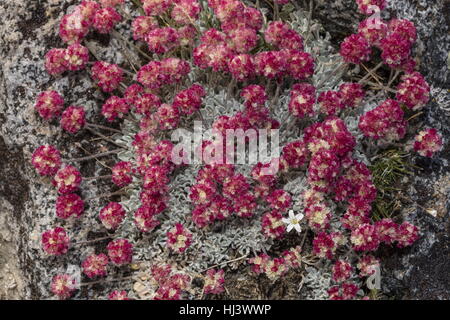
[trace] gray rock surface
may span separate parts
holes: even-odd
[[[96,101],[89,79],[82,73],[75,77],[55,79],[49,77],[44,70],[42,59],[46,51],[53,47],[62,45],[56,34],[58,21],[69,6],[79,1],[65,0],[22,1],[4,0],[0,2],[2,21],[0,29],[0,211],[0,298],[49,298],[48,283],[54,271],[52,266],[62,273],[67,266],[62,266],[52,259],[43,259],[38,243],[38,235],[53,222],[55,192],[46,187],[48,182],[37,176],[29,164],[30,155],[37,146],[44,143],[54,143],[66,153],[76,156],[80,152],[73,142],[81,141],[89,151],[90,137],[82,136],[60,139],[62,135],[55,124],[47,124],[38,119],[32,109],[36,94],[50,87],[61,91],[72,104],[84,104],[88,101]],[[413,162],[422,168],[412,180],[407,195],[413,200],[405,218],[421,227],[422,238],[411,248],[401,250],[385,249],[384,257],[382,290],[389,295],[405,299],[450,299],[449,266],[449,247],[450,171],[448,164],[450,157],[449,143],[437,159],[428,160],[418,157]],[[429,1],[423,0],[390,0],[389,15],[412,19],[418,28],[420,44],[417,54],[422,62],[421,70],[432,86],[433,100],[418,125],[435,127],[441,130],[448,141],[450,134],[450,108],[448,70],[446,61],[450,43],[448,24],[450,15],[449,4],[446,0]],[[314,14],[338,40],[354,30],[359,17],[353,0],[320,1]],[[101,171],[101,166],[96,164],[83,168],[83,172],[94,174]],[[97,112],[95,103],[90,103],[88,112],[93,117]],[[81,250],[78,254],[73,253],[74,261],[79,261],[79,256],[87,253]],[[437,211],[435,218],[424,209],[431,208]],[[101,186],[90,188],[94,192],[104,191]],[[73,226],[74,231],[81,230],[80,226]],[[81,239],[87,235],[77,234]]]

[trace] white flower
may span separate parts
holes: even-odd
[[[299,234],[301,231],[300,222],[303,218],[305,216],[301,213],[294,215],[294,211],[290,209],[289,214],[289,218],[283,218],[282,221],[289,226],[287,226],[287,232],[289,232],[294,228]]]

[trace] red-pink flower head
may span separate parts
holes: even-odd
[[[64,228],[60,227],[56,227],[56,228],[48,230],[42,233],[41,240],[42,247],[46,254],[51,255],[63,255],[68,251],[70,243],[70,239],[66,232]]]
[[[181,224],[177,223],[172,229],[167,232],[167,245],[169,249],[177,253],[182,253],[191,245],[192,241],[192,233],[188,230]]]
[[[116,265],[120,265],[127,264],[132,262],[133,250],[133,245],[126,239],[116,239],[108,243],[107,248],[108,256],[112,263]]]
[[[244,81],[250,79],[254,76],[254,65],[252,56],[248,54],[240,54],[234,56],[228,63],[228,68],[234,79],[238,81]]]
[[[114,64],[110,64],[106,62],[100,61],[96,61],[91,69],[92,77],[93,80],[97,81],[97,85],[105,92],[110,92],[118,88],[119,85],[123,78],[123,71],[118,65]]]
[[[60,115],[64,104],[64,100],[62,96],[56,91],[51,90],[49,91],[45,91],[40,93],[37,97],[36,102],[34,108],[38,112],[40,116],[46,120],[50,120]]]
[[[106,206],[101,209],[99,214],[99,218],[104,226],[108,229],[113,230],[117,229],[122,222],[126,215],[126,212],[120,203],[114,202],[109,202]]]
[[[105,103],[103,104],[101,114],[106,118],[108,122],[112,122],[117,118],[123,118],[129,111],[129,106],[126,102],[126,98],[120,98],[116,96],[112,96],[107,99]]]
[[[443,143],[441,134],[437,130],[433,128],[429,128],[421,131],[416,135],[414,142],[414,150],[422,156],[427,157],[432,157],[435,153],[440,151],[442,149]]]
[[[149,50],[158,54],[162,54],[167,52],[179,46],[179,35],[176,29],[169,27],[165,27],[161,28],[157,28],[152,30],[145,35],[145,40],[149,47]]]
[[[68,132],[74,134],[76,133],[84,127],[86,122],[85,119],[85,111],[83,107],[77,106],[70,106],[62,113],[61,117],[60,124],[63,129]]]
[[[289,103],[289,111],[296,117],[301,119],[307,116],[314,116],[314,105],[316,101],[316,88],[308,83],[297,83],[292,86]]]
[[[386,23],[382,19],[378,18],[367,18],[360,23],[358,29],[358,33],[365,37],[369,44],[375,46],[379,46],[380,42],[387,34],[388,28]]]
[[[267,95],[265,91],[265,88],[259,85],[251,85],[244,87],[241,92],[240,95],[244,100],[244,105],[248,108],[264,107],[265,104],[267,100]]]
[[[351,242],[355,251],[374,251],[378,248],[380,241],[374,225],[368,224],[363,224],[357,228],[352,231],[350,239]]]
[[[39,174],[43,176],[51,176],[55,175],[61,166],[61,160],[60,153],[54,146],[50,145],[42,145],[35,150],[32,156],[31,162],[34,167]]]
[[[178,0],[174,1],[174,5],[171,12],[171,16],[173,20],[177,23],[181,25],[185,25],[192,24],[198,19],[201,8],[200,3],[196,0]]]
[[[65,51],[65,56],[64,58],[66,62],[66,67],[71,71],[76,71],[84,69],[89,61],[89,49],[77,43],[74,44],[70,45]]]
[[[417,32],[413,22],[410,21],[406,19],[393,19],[389,21],[388,28],[388,33],[391,34],[397,34],[401,36],[411,44],[412,44],[416,41],[417,37]]]
[[[303,140],[297,140],[292,142],[291,142],[284,146],[282,150],[282,158],[287,164],[290,168],[297,169],[303,166],[306,162],[309,156],[309,153]]]
[[[362,85],[358,83],[344,83],[340,86],[339,90],[341,101],[342,102],[344,107],[355,108],[359,106],[363,100],[365,96],[365,92],[363,89]]]
[[[332,269],[332,275],[333,281],[338,282],[343,282],[349,279],[351,276],[353,269],[350,263],[346,261],[342,260],[337,260],[333,266]]]
[[[280,49],[298,50],[301,51],[303,50],[303,39],[295,30],[291,29],[289,25],[281,21],[274,21],[270,22],[264,34],[264,37],[267,43],[271,44],[278,47]]]
[[[359,269],[359,273],[361,277],[369,276],[375,273],[377,268],[381,267],[380,266],[380,261],[373,256],[371,255],[363,255],[359,260],[357,264],[357,268]]]
[[[332,217],[330,208],[322,202],[318,202],[313,204],[308,205],[305,209],[305,215],[308,221],[309,226],[315,231],[323,231],[329,227],[329,223]]]
[[[157,220],[156,215],[160,212],[157,212],[155,207],[147,205],[143,205],[137,209],[134,214],[134,222],[137,228],[142,232],[150,232],[155,228],[161,223]]]
[[[97,255],[96,254],[92,254],[87,257],[82,263],[83,272],[87,277],[91,279],[97,277],[103,277],[107,275],[107,266],[109,262],[108,255],[102,253]]]
[[[396,99],[400,102],[405,104],[409,108],[413,110],[418,110],[424,107],[428,102],[430,98],[430,87],[422,75],[418,72],[415,72],[402,76],[401,81],[397,88]]]
[[[60,22],[59,31],[59,35],[62,40],[63,41],[69,44],[78,43],[86,36],[89,31],[89,28],[92,21],[90,19],[86,18],[81,7],[77,7],[71,14],[64,15]]]
[[[114,7],[125,2],[125,0],[99,0],[99,1],[103,7]]]
[[[151,31],[159,27],[157,21],[154,17],[148,16],[139,16],[134,19],[132,23],[133,37],[134,40],[145,40],[146,35]]]
[[[286,263],[289,268],[300,268],[301,266],[302,259],[301,254],[301,246],[291,247],[290,249],[283,252],[282,255]]]
[[[52,182],[57,189],[60,194],[66,194],[71,193],[77,191],[81,183],[82,179],[80,172],[74,166],[68,165],[58,170]]]
[[[230,47],[238,53],[247,53],[256,47],[258,40],[258,36],[255,30],[251,28],[239,27],[239,28],[232,30],[227,34],[230,42]]]
[[[344,109],[344,105],[342,95],[340,91],[327,91],[320,93],[320,94],[317,101],[320,107],[320,111],[325,114],[329,116],[332,116],[337,114],[340,110]]]
[[[178,108],[172,104],[162,104],[158,109],[156,113],[156,117],[157,117],[159,123],[160,129],[165,130],[171,130],[176,128],[180,120],[180,113]]]
[[[56,216],[61,219],[67,219],[72,217],[76,217],[76,218],[80,217],[84,210],[84,203],[81,197],[74,193],[58,196],[56,203]]]
[[[265,200],[266,200],[271,208],[278,211],[283,212],[290,208],[292,204],[292,198],[289,193],[281,189],[275,189],[267,196]]]
[[[285,55],[286,63],[286,71],[293,79],[298,80],[305,80],[311,77],[314,73],[314,68],[315,66],[313,57],[308,53],[297,50],[283,50],[283,54]]]
[[[201,85],[195,84],[190,87],[177,93],[173,101],[173,106],[178,109],[183,113],[189,115],[195,112],[200,109],[202,103],[202,99],[206,94],[204,89]]]
[[[93,20],[93,28],[97,30],[100,33],[106,34],[111,32],[115,25],[121,21],[122,17],[114,8],[110,7],[106,7],[96,11]]]
[[[381,56],[383,60],[386,64],[392,68],[397,68],[402,66],[409,58],[411,51],[411,43],[401,35],[397,33],[392,33],[382,40],[380,45],[382,52]]]
[[[257,74],[268,78],[270,79],[281,78],[284,74],[286,70],[287,62],[285,59],[286,57],[284,53],[280,51],[264,51],[255,55],[254,59],[255,67]]]
[[[151,16],[157,16],[161,15],[168,10],[174,1],[172,0],[141,0],[145,14]]]
[[[341,44],[340,51],[340,55],[343,57],[344,61],[348,63],[359,64],[370,59],[371,52],[371,48],[369,43],[363,35],[357,34],[353,34],[345,39]]]
[[[121,161],[114,165],[112,169],[112,182],[116,185],[121,188],[126,186],[130,184],[132,182],[134,170],[131,162]]]
[[[396,235],[397,247],[402,248],[406,247],[407,246],[411,246],[419,237],[419,232],[418,228],[410,223],[405,221],[405,222],[398,226]]]
[[[93,19],[96,11],[100,9],[100,5],[99,3],[95,1],[83,0],[77,7],[80,13],[83,17],[84,21],[90,26],[92,25]]]
[[[266,238],[276,239],[280,239],[284,235],[286,231],[286,227],[283,221],[282,222],[283,217],[280,212],[273,210],[275,211],[265,213],[262,217],[261,224],[262,228],[262,232]]]
[[[76,285],[77,285],[76,281],[74,277],[68,274],[56,274],[52,279],[51,285],[51,289],[52,293],[56,295],[60,299],[64,300],[70,298],[76,289]]]
[[[66,71],[67,71],[68,68],[66,58],[65,60],[66,54],[66,49],[54,48],[53,48],[46,53],[45,58],[45,66],[46,70],[49,74],[54,76],[59,75]]]
[[[209,269],[206,273],[203,290],[205,294],[219,294],[223,292],[224,292],[224,270],[222,269],[217,270],[215,269]]]

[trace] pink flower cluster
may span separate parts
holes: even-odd
[[[375,139],[384,139],[388,141],[395,141],[403,138],[406,133],[406,127],[407,123],[404,119],[404,113],[399,104],[396,100],[388,99],[374,109],[363,114],[360,118],[358,126],[365,136]]]
[[[138,72],[137,77],[137,81],[141,83],[145,88],[152,89],[158,89],[165,85],[174,84],[180,82],[190,71],[190,67],[188,62],[177,58],[167,58],[160,61],[151,61],[146,65],[143,66]]]
[[[249,259],[248,262],[252,265],[251,267],[252,271],[258,274],[264,273],[270,280],[274,281],[285,275],[290,269],[295,269],[300,267],[301,265],[300,247],[294,247],[288,250],[287,250],[282,253],[282,257],[272,258],[264,253]]]
[[[70,243],[70,239],[66,232],[64,228],[60,227],[56,227],[56,228],[48,230],[42,233],[41,240],[42,247],[46,254],[51,255],[63,255],[68,251]]]
[[[105,102],[102,107],[101,113],[105,117],[108,122],[112,122],[117,118],[123,118],[129,111],[129,106],[127,103],[125,98],[121,98],[116,96],[110,96]]]
[[[117,163],[116,163],[112,169],[112,182],[117,186],[121,188],[126,186],[130,184],[132,182],[133,178],[134,170],[133,166],[131,162],[121,161]]]
[[[89,60],[89,50],[85,47],[77,43],[70,45],[65,49],[57,48],[50,49],[45,56],[45,68],[49,74],[55,76],[61,74],[66,71],[76,71],[81,70],[85,68]]]
[[[125,211],[120,203],[114,202],[109,202],[106,206],[101,209],[99,214],[99,218],[104,226],[108,229],[113,230],[117,229],[122,222],[126,215],[126,211]]]
[[[126,239],[119,238],[121,239],[115,239],[108,243],[107,248],[108,257],[113,264],[118,265],[128,264],[131,263],[133,255],[133,245]]]
[[[219,294],[223,292],[224,292],[224,270],[222,269],[217,270],[215,269],[211,269],[206,272],[206,273],[203,290],[205,294]]]
[[[61,114],[64,104],[64,100],[62,96],[57,92],[52,90],[50,91],[45,91],[40,93],[37,98],[34,108],[38,112],[40,116],[46,120],[50,120],[57,117]]]
[[[62,164],[59,150],[54,147],[55,146],[49,145],[42,145],[35,150],[32,156],[31,161],[32,164],[38,173],[42,176],[54,176],[58,171]]]
[[[96,81],[98,86],[105,92],[111,92],[118,88],[119,85],[123,78],[123,72],[119,66],[114,64],[110,64],[106,62],[102,61],[96,61],[91,69],[91,75],[92,79]]]
[[[82,181],[81,173],[74,167],[70,165],[66,165],[66,166],[58,170],[52,181],[53,185],[57,188],[59,194],[66,194],[71,193],[77,191]]]
[[[103,254],[97,254],[99,255],[93,254],[89,255],[82,263],[82,266],[83,272],[87,277],[91,279],[97,277],[103,277],[107,275],[107,266],[109,262],[109,259],[107,255],[102,253]]]
[[[430,98],[430,87],[421,74],[417,72],[415,72],[402,76],[401,81],[397,88],[396,99],[400,102],[404,104],[409,108],[413,110],[417,110],[423,108],[428,102]]]
[[[355,299],[360,288],[355,284],[353,283],[348,282],[344,282],[338,286],[334,286],[330,288],[327,292],[328,292],[329,298],[331,300],[353,300]]]
[[[70,193],[72,194],[61,195],[57,198],[56,205],[56,216],[61,219],[68,219],[72,217],[79,218],[82,214],[84,210],[84,202],[80,196],[74,193]]]
[[[52,293],[59,297],[61,299],[66,299],[70,298],[76,289],[77,284],[75,278],[72,276],[68,274],[56,274],[52,279],[51,285],[51,289]]]
[[[75,134],[84,127],[86,122],[85,119],[85,111],[83,107],[74,106],[70,106],[66,109],[65,109],[61,116],[60,124],[63,129],[70,133]]]
[[[416,135],[413,146],[415,151],[419,153],[421,156],[428,157],[432,157],[435,153],[441,151],[443,144],[442,137],[437,130],[433,128],[429,128],[421,131]]]
[[[156,283],[158,287],[155,294],[154,299],[157,300],[180,300],[183,292],[189,290],[191,283],[191,277],[185,274],[181,273],[177,273],[173,270],[171,265],[167,264],[154,264],[151,268],[151,277]]]
[[[192,233],[181,224],[177,223],[172,229],[167,232],[167,245],[169,249],[177,253],[183,253],[192,243]]]
[[[178,109],[183,113],[187,115],[193,114],[195,112],[200,109],[202,103],[202,99],[206,94],[204,89],[201,85],[195,84],[190,87],[177,93],[173,100],[173,107]]]

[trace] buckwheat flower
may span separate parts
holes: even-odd
[[[273,210],[275,211],[265,213],[262,217],[261,224],[262,228],[262,232],[266,238],[276,239],[280,239],[284,235],[286,228],[283,222],[283,217],[280,212]]]
[[[167,245],[169,249],[177,253],[182,253],[191,245],[192,241],[192,233],[188,230],[181,224],[177,223],[172,229],[167,232]]]
[[[129,111],[129,106],[126,102],[126,99],[117,97],[118,96],[112,96],[107,99],[105,103],[103,104],[101,113],[105,117],[108,122],[112,122],[117,118],[123,118]]]
[[[351,230],[355,229],[361,225],[366,224],[370,222],[369,216],[371,209],[370,203],[360,199],[356,199],[354,198],[349,200],[349,205],[347,209],[341,219],[342,226],[347,229]]]
[[[290,168],[297,169],[303,166],[306,162],[309,157],[309,153],[303,140],[298,140],[289,143],[283,147],[282,152],[282,157],[289,167]]]
[[[174,21],[180,25],[184,25],[191,24],[198,19],[201,8],[200,3],[196,0],[177,0],[179,1],[174,1],[174,5],[171,12],[171,16]]]
[[[51,176],[55,175],[61,166],[61,160],[60,153],[54,146],[50,145],[42,145],[35,150],[32,156],[31,161],[32,164],[35,168],[38,173],[42,176]]]
[[[95,1],[91,1],[83,0],[77,7],[80,13],[83,17],[88,26],[92,26],[94,16],[96,11],[100,9],[100,4]]]
[[[306,116],[313,116],[314,112],[313,108],[316,100],[316,92],[315,87],[309,84],[305,83],[293,84],[290,94],[289,110],[294,117],[303,118]]]
[[[351,276],[353,269],[349,262],[342,260],[337,260],[333,266],[332,269],[332,277],[333,281],[338,282],[343,282],[349,279]]]
[[[187,61],[176,58],[167,58],[160,61],[161,65],[160,70],[160,75],[163,80],[163,84],[173,84],[178,83],[184,78],[188,75],[191,70],[189,63]]]
[[[258,40],[258,36],[255,30],[251,28],[241,27],[236,29],[232,30],[227,34],[230,41],[231,47],[234,50],[238,53],[247,53],[256,47]]]
[[[407,124],[403,117],[404,113],[397,101],[389,99],[374,109],[363,114],[360,118],[358,126],[365,136],[377,139],[382,138],[389,141],[394,141],[403,138],[406,132],[406,126]]]
[[[194,42],[196,38],[197,31],[194,26],[190,25],[186,25],[178,29],[178,31],[180,46],[187,47],[192,47],[194,46]]]
[[[240,95],[244,100],[244,105],[248,108],[255,108],[260,106],[264,106],[266,101],[267,101],[267,95],[265,91],[265,88],[259,85],[251,85],[244,87],[241,92]]]
[[[299,214],[295,215],[293,210],[289,210],[289,218],[283,218],[282,220],[287,226],[287,227],[286,231],[289,232],[293,229],[295,229],[299,234],[301,231],[300,223],[304,216],[302,213],[297,213]]]
[[[381,267],[380,266],[380,261],[373,256],[371,255],[363,255],[359,260],[357,264],[357,268],[359,269],[359,273],[361,277],[364,277],[369,276],[375,273],[377,268]]]
[[[84,127],[86,122],[85,119],[85,111],[83,107],[75,106],[70,106],[62,113],[61,117],[60,124],[63,129],[68,132],[74,134],[76,133]]]
[[[370,59],[371,52],[371,48],[369,43],[363,35],[357,34],[353,34],[345,39],[341,44],[340,51],[340,55],[343,57],[344,61],[348,63],[359,64]]]
[[[132,262],[133,250],[133,245],[126,239],[115,239],[108,243],[107,248],[107,252],[109,258],[113,264],[118,265],[128,264]]]
[[[121,161],[117,163],[116,163],[112,169],[112,182],[117,186],[121,188],[126,186],[130,184],[132,182],[134,170],[131,162]]]
[[[286,64],[285,55],[279,51],[265,51],[259,53],[255,55],[254,60],[256,73],[262,76],[266,77],[270,79],[279,78],[283,76],[285,72],[286,68]]]
[[[286,70],[291,77],[296,80],[304,80],[310,77],[314,74],[314,60],[312,56],[308,53],[297,50],[283,50],[286,57]]]
[[[251,267],[252,271],[258,274],[263,273],[270,259],[270,258],[267,254],[261,253],[259,255],[249,259],[248,262],[252,265]]]
[[[232,177],[224,181],[222,191],[224,196],[226,196],[232,199],[238,197],[243,193],[247,192],[250,188],[250,184],[248,183],[247,179],[244,175],[240,174],[237,174]]]
[[[243,19],[247,27],[250,27],[258,31],[262,28],[263,24],[263,20],[261,12],[257,9],[252,7],[246,6],[243,13],[244,19]]]
[[[132,23],[133,37],[134,40],[145,40],[146,35],[151,31],[159,27],[157,20],[153,17],[149,16],[139,16],[134,19]]]
[[[230,200],[225,198],[226,197],[216,196],[210,204],[210,211],[211,209],[213,216],[214,214],[214,219],[221,220],[223,220],[229,217],[233,212],[233,207]]]
[[[202,104],[202,99],[206,93],[204,89],[201,85],[195,84],[190,87],[177,93],[173,100],[173,106],[178,109],[183,113],[188,115],[192,114],[198,110],[199,110]]]
[[[179,35],[176,29],[169,27],[164,27],[162,28],[157,28],[148,32],[146,36],[145,35],[145,40],[148,45],[150,51],[158,54],[162,54],[167,52],[179,46]]]
[[[113,230],[117,229],[122,222],[126,215],[126,211],[125,211],[120,203],[114,202],[109,202],[106,206],[101,209],[99,214],[99,218],[104,226],[108,229]]]
[[[361,13],[365,14],[366,15],[371,15],[377,12],[379,12],[385,9],[387,5],[387,4],[386,0],[356,0],[356,2]]]
[[[270,22],[264,34],[264,37],[267,43],[274,45],[281,49],[299,50],[299,51],[303,50],[303,39],[295,30],[291,29],[289,25],[281,21],[274,21]]]
[[[242,12],[243,12],[245,7],[243,3],[241,1],[231,0],[227,0],[225,1],[221,1],[217,3],[217,6],[213,6],[214,12],[219,20],[222,23],[236,16],[241,16]]]
[[[97,85],[105,92],[110,92],[116,89],[119,85],[123,78],[123,72],[119,66],[115,64],[110,64],[106,62],[100,61],[96,61],[91,69],[92,77],[93,80],[97,81]]]
[[[352,231],[350,239],[352,244],[355,251],[374,251],[378,248],[380,241],[378,236],[376,232],[376,229],[374,225],[367,224],[363,224],[357,228]]]
[[[107,266],[109,262],[108,255],[102,253],[97,255],[96,254],[92,254],[87,257],[82,263],[83,272],[87,277],[91,279],[97,277],[103,277],[107,275]]]
[[[382,19],[378,18],[367,18],[360,23],[358,29],[358,33],[365,37],[369,44],[375,46],[379,46],[382,39],[387,35],[388,29],[387,25]]]
[[[338,246],[340,245],[339,241],[341,237],[337,234],[329,234],[325,232],[321,232],[316,235],[313,241],[313,252],[317,257],[323,258],[332,259]]]
[[[247,54],[240,54],[233,57],[228,63],[228,68],[234,79],[238,81],[244,81],[250,79],[254,76],[254,68],[253,59],[251,55]]]
[[[165,167],[156,164],[146,168],[145,173],[143,179],[143,188],[150,191],[157,192],[161,190],[165,190],[166,186],[169,182],[168,171]]]
[[[271,166],[272,163],[266,163],[264,164],[260,162],[258,162],[253,168],[251,172],[252,178],[261,184],[260,187],[264,188],[265,187],[270,187],[275,184],[277,177],[276,179],[276,174],[275,169],[272,169]],[[268,191],[268,188],[263,190]],[[266,197],[269,194],[267,193]],[[259,190],[263,191],[262,189]]]
[[[64,105],[64,100],[62,96],[58,92],[51,90],[45,91],[40,93],[37,97],[36,102],[34,107],[41,117],[46,120],[50,120],[60,115]]]
[[[82,179],[80,172],[74,166],[68,165],[58,170],[52,182],[52,183],[57,189],[59,194],[66,194],[71,193],[77,191],[81,183]]]
[[[149,115],[156,110],[161,106],[161,99],[157,96],[151,93],[143,93],[140,97],[136,98],[135,103],[135,112],[139,114],[147,115],[148,116]]]
[[[154,298],[154,300],[180,300],[181,298],[181,290],[177,287],[169,283],[167,284],[165,283],[159,287],[156,292]]]
[[[157,211],[155,207],[147,205],[143,205],[137,209],[134,214],[134,222],[137,228],[142,232],[149,232],[156,228],[160,223],[157,219],[156,216],[159,212]]]
[[[42,247],[46,254],[51,255],[56,255],[58,256],[67,253],[70,243],[70,239],[66,232],[64,228],[60,227],[56,227],[46,231],[42,233],[41,240]]]
[[[345,107],[354,108],[358,107],[362,102],[365,96],[365,92],[363,89],[362,85],[358,83],[344,83],[339,87],[339,91],[342,103]]]
[[[78,43],[86,36],[89,31],[91,21],[85,14],[81,7],[77,7],[71,14],[64,15],[60,22],[59,29],[59,35],[62,40],[63,41],[69,44]]]
[[[305,208],[305,214],[308,221],[309,226],[315,231],[323,231],[329,227],[329,223],[331,219],[331,211],[329,207],[323,203],[319,202],[320,203],[311,204]]]
[[[397,88],[396,99],[400,102],[405,104],[409,108],[413,110],[419,110],[425,106],[428,102],[430,98],[430,88],[428,84],[422,75],[418,72],[414,72],[412,73],[403,75],[400,83]]]
[[[105,34],[109,34],[116,24],[122,20],[122,16],[112,7],[108,7],[97,10],[94,15],[92,27],[100,33]]]
[[[77,43],[71,45],[65,50],[65,54],[64,59],[65,59],[68,70],[72,71],[76,71],[84,69],[89,61],[89,49]]]
[[[121,291],[117,290],[113,290],[108,296],[108,300],[130,300],[128,296],[128,293],[124,290]]]
[[[198,205],[210,203],[208,202],[212,201],[216,194],[216,188],[214,184],[208,183],[197,183],[192,186],[190,190],[190,198],[193,203]]]
[[[56,204],[56,216],[61,219],[67,219],[73,217],[77,218],[81,216],[84,210],[84,202],[80,196],[74,193],[71,194],[63,195],[57,197]]]
[[[146,15],[151,16],[158,16],[162,14],[169,9],[172,4],[175,1],[171,0],[142,0],[143,9],[144,9]]]
[[[405,221],[400,225],[399,225],[397,229],[397,233],[395,239],[397,242],[397,247],[399,248],[403,248],[407,246],[411,246],[419,237],[419,232],[418,228],[410,223]]]
[[[215,72],[222,71],[228,71],[228,61],[233,57],[235,53],[230,46],[226,43],[222,43],[215,45],[208,45],[202,44],[194,49],[193,53],[194,63],[203,69],[210,68]]]
[[[392,221],[392,219],[385,218],[375,222],[375,226],[376,232],[380,241],[385,243],[388,244],[392,244],[395,240],[395,238],[397,234],[398,224]]]
[[[239,197],[233,199],[233,210],[239,218],[250,218],[253,216],[258,205],[256,201],[257,200],[255,196],[251,193],[249,192],[244,192],[246,193],[241,193]]]
[[[114,7],[125,2],[125,0],[99,0],[99,1],[103,7]]]
[[[222,269],[217,270],[215,269],[209,269],[206,273],[203,290],[205,294],[219,294],[223,292],[224,292],[224,270]]]
[[[410,21],[406,19],[393,19],[389,21],[388,26],[388,33],[391,34],[395,33],[401,36],[410,43],[412,44],[416,41],[417,37],[417,32],[413,22]]]
[[[76,289],[76,281],[74,277],[68,274],[56,274],[52,279],[51,285],[51,289],[52,293],[56,295],[60,299],[66,299],[70,298]]]
[[[179,109],[173,105],[169,104],[162,104],[158,109],[156,113],[157,118],[160,126],[160,129],[165,130],[171,130],[176,128],[180,120],[180,116]]]
[[[266,200],[271,208],[275,210],[282,211],[282,212],[288,209],[292,204],[292,199],[288,192],[285,191],[281,189],[276,189],[269,194],[265,200]]]
[[[414,150],[422,156],[427,157],[432,157],[435,153],[440,151],[442,149],[443,143],[441,134],[437,130],[433,128],[429,128],[421,131],[416,135],[414,142]]]
[[[344,105],[342,95],[340,91],[325,91],[320,94],[317,101],[320,107],[320,111],[325,114],[329,116],[337,115],[336,114],[337,112],[343,109],[344,109]]]
[[[357,292],[359,291],[359,287],[356,285],[352,283],[343,283],[339,286],[334,286],[330,288],[327,292],[328,292],[329,298],[331,300],[353,300],[356,296]]]
[[[65,59],[66,53],[66,49],[54,48],[53,48],[46,53],[45,58],[45,66],[46,70],[49,74],[54,76],[59,75],[66,71],[67,71],[68,68],[67,63]]]
[[[285,258],[276,258],[269,260],[267,263],[264,271],[266,275],[270,280],[274,281],[274,280],[278,279],[286,274],[288,270],[288,267],[284,259]]]
[[[340,162],[336,155],[332,152],[328,150],[321,150],[312,155],[310,163],[308,169],[308,181],[318,181],[323,179],[329,181],[333,179],[338,175],[340,167]]]
[[[381,56],[383,60],[389,67],[394,68],[401,67],[409,58],[411,51],[411,43],[401,35],[397,33],[393,33],[382,39],[380,43],[380,47],[382,51]]]
[[[159,89],[163,85],[161,73],[161,61],[151,61],[146,65],[142,66],[137,75],[137,81],[141,83],[145,87],[151,89]]]
[[[148,206],[152,207],[155,212],[155,214],[158,214],[164,211],[167,207],[167,194],[164,192],[158,192],[156,193],[151,191],[145,190],[140,193],[140,199],[143,206]]]
[[[301,254],[301,246],[291,247],[290,249],[283,252],[282,255],[288,268],[300,268],[301,266],[302,259]]]

